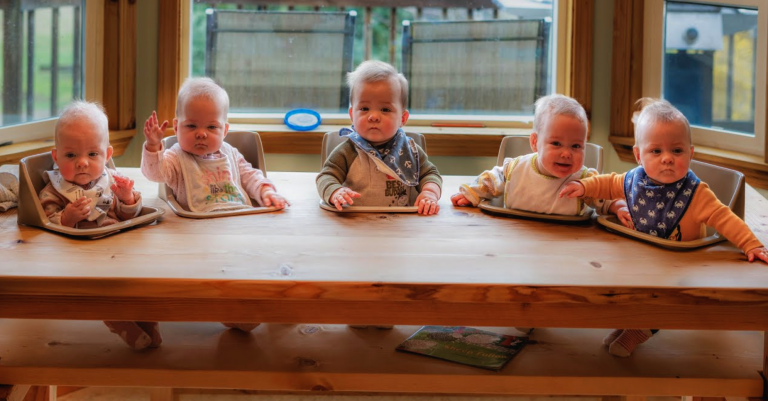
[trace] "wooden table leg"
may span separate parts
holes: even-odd
[[[150,401],[175,401],[174,390],[173,388],[152,388],[150,392]]]
[[[25,398],[23,398],[23,401],[56,401],[56,386],[32,386],[27,393]]]
[[[22,401],[25,397],[31,386],[27,385],[0,385],[0,401]]]

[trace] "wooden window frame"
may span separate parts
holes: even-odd
[[[634,143],[634,126],[631,121],[632,114],[635,110],[635,101],[644,95],[653,93],[646,87],[649,73],[644,64],[653,66],[661,64],[661,53],[652,53],[644,54],[645,39],[644,30],[659,29],[665,25],[654,13],[646,19],[645,7],[652,6],[649,2],[663,0],[623,0],[616,2],[614,10],[613,53],[611,99],[610,141],[622,161],[636,163],[632,150]],[[766,143],[764,157],[705,146],[695,145],[694,159],[741,171],[746,176],[748,184],[760,188],[768,188],[768,140]],[[756,115],[763,107],[768,114],[768,101],[761,108],[755,110]],[[768,99],[768,86],[756,90],[766,90],[764,97]],[[764,123],[763,132],[768,134],[768,123]]]
[[[556,33],[557,39],[556,69],[558,78],[555,91],[578,99],[591,117],[593,32],[594,0],[561,0],[556,3],[558,16],[565,19]],[[408,127],[429,136],[430,155],[443,156],[497,156],[501,140],[504,136],[516,134],[528,135],[532,126],[532,117],[521,119],[473,119],[469,116],[441,117],[425,116],[410,116]],[[190,26],[191,5],[189,0],[168,0],[160,2],[160,15],[165,16],[160,28],[159,48],[157,109],[160,116],[165,119],[175,115],[175,103],[178,87],[189,74]],[[344,114],[324,116],[323,124],[311,132],[298,132],[290,130],[282,124],[282,115],[259,114],[230,116],[230,129],[245,129],[259,131],[266,153],[319,154],[323,134],[349,125],[349,120]],[[458,127],[435,126],[437,123],[455,123]],[[174,134],[170,128],[166,135]]]
[[[86,100],[102,103],[109,118],[110,142],[114,150],[113,156],[118,156],[122,154],[136,133],[135,125],[136,11],[136,0],[86,0],[86,9],[84,41],[84,96]],[[23,130],[49,134],[41,138],[0,147],[0,164],[18,163],[21,158],[49,151],[54,147],[53,138],[53,129],[57,119],[53,118],[4,128],[0,130]]]

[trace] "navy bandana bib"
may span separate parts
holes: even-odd
[[[637,167],[626,174],[624,181],[624,191],[630,214],[636,230],[665,239],[680,240],[681,236],[678,229],[680,220],[686,211],[701,181],[690,169],[685,177],[675,183],[655,185],[647,175],[643,167]]]
[[[420,167],[418,150],[414,141],[410,138],[400,128],[390,141],[380,146],[374,146],[352,129],[342,128],[339,132],[340,136],[349,138],[355,145],[371,157],[378,165],[382,165],[391,171],[385,173],[400,180],[404,184],[408,186],[417,186],[419,183],[419,171]]]

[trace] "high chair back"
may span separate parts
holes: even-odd
[[[44,178],[45,171],[54,169],[54,163],[51,152],[40,154],[26,157],[21,160],[19,166],[19,185],[18,224],[39,227],[62,234],[79,237],[83,237],[95,239],[129,228],[154,222],[159,217],[164,214],[164,210],[144,205],[138,217],[107,226],[83,229],[67,227],[50,222],[42,207],[38,194],[47,184]],[[107,163],[108,168],[115,169],[114,161],[110,159]]]
[[[321,167],[324,165],[327,158],[334,149],[347,139],[339,135],[339,130],[328,132],[324,135],[321,147]],[[424,135],[414,132],[406,132],[407,136],[415,141],[415,143],[421,147],[424,152],[427,152]]]
[[[223,141],[236,148],[253,167],[261,170],[265,177],[267,176],[265,159],[261,140],[259,134],[255,132],[243,131],[229,131]],[[268,212],[276,210],[274,207],[254,207],[250,209],[210,212],[194,212],[186,210],[180,205],[173,194],[172,189],[165,184],[161,183],[158,190],[158,196],[165,201],[171,208],[173,212],[180,216],[190,218],[204,218],[223,217]],[[163,138],[163,143],[164,149],[169,149],[178,142],[176,136],[171,136]],[[256,204],[256,202],[252,200],[252,203]]]
[[[528,136],[508,136],[503,138],[497,159],[497,165],[501,167],[505,158],[515,157],[527,154],[532,153]],[[593,168],[602,174],[603,164],[603,150],[601,146],[593,143],[586,143],[584,161],[584,165],[589,168]]]

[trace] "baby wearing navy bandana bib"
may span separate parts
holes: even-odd
[[[645,105],[636,121],[636,142],[633,151],[639,166],[623,174],[612,173],[570,183],[559,195],[568,197],[589,196],[626,200],[629,219],[622,219],[623,224],[642,232],[662,238],[679,241],[688,241],[702,238],[706,232],[706,226],[711,226],[743,251],[750,262],[758,259],[768,263],[768,252],[743,221],[717,199],[706,183],[700,181],[689,167],[693,154],[693,148],[689,123],[685,116],[666,100],[642,99],[638,102]],[[616,330],[605,338],[604,343],[609,346],[609,352],[618,356],[629,356],[637,345],[648,340],[656,330]]]
[[[442,180],[436,167],[428,161],[426,153],[400,129],[407,121],[409,114],[406,108],[408,88],[406,79],[390,65],[383,62],[370,60],[363,63],[353,72],[348,75],[351,104],[349,111],[353,124],[352,129],[342,129],[339,134],[348,139],[331,152],[316,180],[318,193],[325,202],[342,211],[343,205],[368,206],[417,206],[421,215],[433,215],[439,211],[438,201],[441,195]]]

